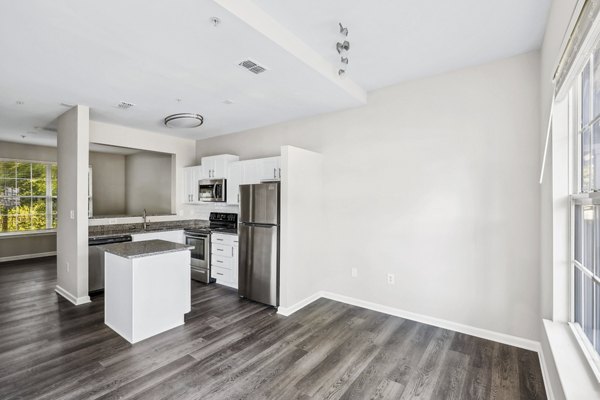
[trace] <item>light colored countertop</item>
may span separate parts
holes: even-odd
[[[181,251],[193,249],[193,246],[161,240],[149,240],[143,241],[117,243],[101,246],[107,252],[121,257],[130,259]]]

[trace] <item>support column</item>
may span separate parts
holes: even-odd
[[[88,178],[89,156],[89,107],[77,105],[58,118],[58,143],[57,147],[58,187],[57,254],[57,281],[56,292],[60,294],[75,305],[90,302],[88,291]]]

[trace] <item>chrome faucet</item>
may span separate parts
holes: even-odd
[[[143,211],[143,230],[146,230],[147,228],[147,213],[145,208]]]

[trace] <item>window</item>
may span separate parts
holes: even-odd
[[[0,232],[32,231],[56,228],[57,198],[57,168],[55,164],[49,163],[9,160],[0,160]]]
[[[572,257],[571,324],[592,366],[596,369],[596,373],[600,372],[600,50],[596,50],[590,57],[580,75],[571,97],[574,101],[573,114],[577,128],[577,160],[574,165],[578,182],[576,192],[571,194],[572,212]]]

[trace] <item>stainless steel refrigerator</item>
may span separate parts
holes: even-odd
[[[238,291],[239,295],[248,299],[273,306],[279,306],[279,246],[280,202],[280,186],[278,182],[269,182],[260,184],[240,185],[240,209],[238,230],[239,236],[239,286]]]

